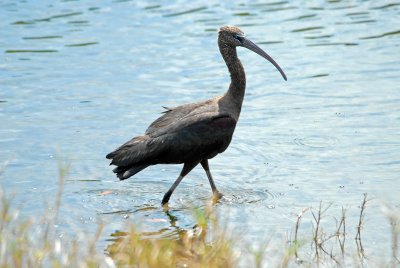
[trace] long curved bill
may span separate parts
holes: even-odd
[[[280,66],[264,51],[254,43],[248,39],[243,37],[242,46],[256,53],[266,59],[274,65],[281,74],[285,81],[287,78],[284,72]]]

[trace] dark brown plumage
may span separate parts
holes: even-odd
[[[153,122],[142,136],[135,137],[107,155],[106,157],[112,160],[110,164],[118,166],[113,170],[121,181],[130,177],[151,165],[162,164],[185,164],[178,178],[163,198],[162,204],[167,203],[171,195],[180,182],[199,162],[205,170],[211,186],[214,196],[219,198],[222,196],[216,188],[208,166],[208,160],[225,151],[230,143],[237,122],[239,117],[244,96],[246,84],[245,72],[236,52],[236,46],[242,46],[248,48],[271,62],[279,71],[286,81],[286,76],[280,67],[270,56],[249,40],[245,38],[243,33],[239,28],[231,26],[225,26],[220,28],[218,36],[218,45],[222,56],[225,61],[231,76],[231,83],[228,90],[224,95],[200,102],[187,104],[167,109],[162,116]]]

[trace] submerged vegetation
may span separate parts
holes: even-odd
[[[363,242],[363,229],[369,200],[365,194],[359,208],[359,219],[356,228],[350,228],[347,219],[347,210],[342,208],[340,217],[333,217],[327,214],[332,205],[321,202],[317,208],[303,208],[295,218],[292,230],[286,241],[276,242],[271,240],[263,244],[255,251],[242,245],[238,234],[231,231],[223,224],[211,205],[201,209],[193,209],[196,221],[193,227],[186,230],[180,230],[174,238],[149,237],[140,231],[137,225],[132,224],[126,227],[127,232],[116,231],[112,236],[110,243],[104,251],[96,246],[104,226],[99,224],[97,232],[91,236],[81,233],[69,238],[59,237],[55,229],[61,203],[64,181],[68,171],[68,165],[61,164],[59,171],[59,187],[54,203],[55,210],[30,219],[23,219],[12,205],[12,199],[0,190],[0,267],[266,267],[286,267],[290,266],[309,267],[373,266],[398,267],[400,263],[398,255],[398,244],[400,213],[386,206],[384,211],[391,227],[391,241],[388,241],[388,250],[391,245],[391,259],[370,258],[365,254]],[[307,227],[301,226],[306,216],[312,223]],[[303,232],[308,229],[311,233]]]

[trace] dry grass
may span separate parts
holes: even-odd
[[[69,169],[69,164],[59,162],[59,184],[54,203],[56,209],[43,215],[26,220],[19,217],[18,211],[12,207],[12,198],[6,196],[0,188],[0,267],[58,267],[98,267],[102,264],[111,264],[107,267],[113,267],[113,261],[108,257],[96,251],[95,245],[101,233],[101,225],[95,237],[88,239],[84,245],[78,242],[77,238],[70,241],[63,241],[57,237],[54,227],[57,221],[61,200],[65,178]]]
[[[233,249],[232,242],[228,239],[228,235],[223,232],[219,227],[216,219],[212,219],[211,213],[207,212],[196,210],[197,224],[191,229],[184,231],[180,231],[178,239],[143,239],[143,236],[132,225],[128,233],[120,234],[116,234],[117,238],[107,249],[108,253],[116,262],[118,266],[158,267],[162,264],[163,267],[234,267],[237,262]],[[212,239],[209,238],[209,230],[212,230]],[[211,221],[212,226],[209,226]]]
[[[25,220],[20,218],[17,210],[12,207],[12,198],[6,196],[0,190],[0,268],[11,267],[236,267],[240,266],[253,267],[286,267],[290,266],[311,267],[339,267],[349,265],[346,256],[358,256],[354,266],[364,267],[366,259],[362,242],[364,221],[369,201],[366,194],[360,206],[358,225],[354,237],[348,229],[347,212],[343,207],[340,218],[333,217],[326,213],[331,209],[331,204],[326,205],[321,202],[317,208],[304,208],[296,215],[293,236],[283,245],[269,241],[261,245],[259,250],[251,252],[240,243],[240,237],[235,237],[226,226],[222,226],[210,205],[203,210],[193,210],[197,224],[187,230],[181,230],[176,238],[165,238],[151,239],[142,234],[135,225],[130,225],[125,233],[118,232],[113,235],[113,240],[104,252],[96,247],[104,226],[99,225],[96,234],[84,239],[72,238],[67,241],[57,237],[54,226],[57,222],[64,182],[70,164],[60,161],[59,186],[54,202],[55,209],[53,213],[48,213],[33,219]],[[391,239],[392,258],[383,264],[387,267],[398,267],[400,263],[398,256],[398,243],[400,214],[387,206],[385,210],[392,232]],[[306,216],[312,221],[311,236],[300,232],[305,229],[300,227]],[[352,252],[348,244],[356,242],[357,246],[356,252]],[[273,247],[274,256],[268,255]],[[248,252],[247,256],[240,255],[240,252]],[[329,228],[324,225],[329,218]],[[335,228],[328,230],[334,222]],[[243,264],[243,257],[248,261]]]

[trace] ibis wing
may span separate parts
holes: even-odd
[[[149,151],[158,151],[156,159],[156,163],[181,163],[204,159],[213,157],[217,154],[223,152],[228,146],[231,140],[236,124],[236,120],[227,114],[221,114],[217,112],[208,112],[204,113],[192,114],[173,122],[152,132],[148,136],[152,139],[148,144]]]
[[[201,102],[188,104],[179,106],[172,108],[165,108],[167,109],[162,116],[155,120],[148,128],[145,133],[146,135],[150,135],[155,132],[166,127],[171,124],[175,123],[187,117],[200,112],[208,111],[211,109],[216,109],[211,105],[208,104],[212,102],[209,100]]]
[[[168,131],[168,126],[177,121],[178,121],[186,116],[198,106],[197,104],[188,104],[172,108],[168,108],[164,107],[166,110],[162,116],[157,119],[149,126],[144,135],[135,137],[120,146],[105,157],[112,160],[111,164],[122,166],[128,166],[137,163],[143,162],[157,154],[161,150],[155,146],[149,146],[149,142],[155,143],[151,137],[157,136],[157,133]]]
[[[120,146],[111,153],[107,154],[106,158],[112,160],[111,165],[123,166],[124,167],[132,165],[141,162],[150,156],[153,152],[147,149],[147,145],[150,140],[147,136],[139,136],[133,138],[127,142]]]
[[[212,157],[219,153],[223,152],[228,146],[231,140],[236,124],[236,120],[227,113],[220,113],[211,105],[204,105],[198,104],[190,104],[170,109],[162,116],[152,123],[147,130],[145,135],[136,137],[121,146],[111,153],[106,156],[112,160],[111,164],[121,166],[142,165],[146,164],[151,165],[161,163],[182,163],[199,160]]]

